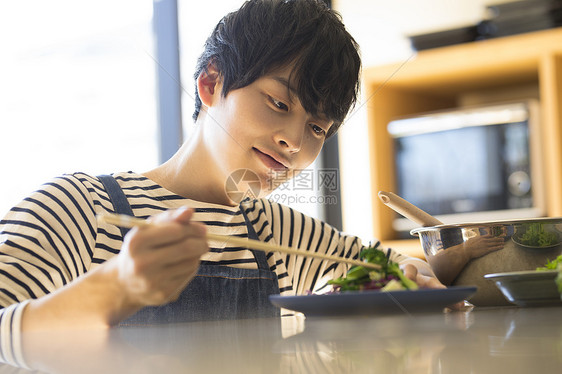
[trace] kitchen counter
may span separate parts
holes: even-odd
[[[105,331],[90,331],[27,333],[22,336],[23,356],[29,366],[40,372],[65,373],[265,373],[512,373],[556,373],[562,366],[562,306],[538,308],[507,307],[491,309],[477,308],[469,312],[388,315],[368,317],[306,318],[299,316],[281,318],[200,322],[160,326],[116,328]],[[0,364],[0,373],[30,372]]]

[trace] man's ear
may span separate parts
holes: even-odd
[[[201,100],[202,104],[208,107],[212,106],[214,101],[218,98],[221,93],[221,86],[220,75],[213,63],[209,63],[206,70],[203,70],[199,75],[197,82],[197,87],[199,96]]]

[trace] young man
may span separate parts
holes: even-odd
[[[77,326],[105,327],[121,323],[157,323],[206,319],[271,316],[280,314],[268,301],[269,294],[293,295],[325,289],[327,280],[346,274],[347,266],[315,259],[249,250],[224,243],[206,243],[205,232],[251,238],[307,250],[354,258],[362,248],[359,238],[342,234],[324,223],[262,198],[235,202],[225,189],[225,181],[238,170],[249,170],[259,178],[261,198],[270,193],[280,178],[290,178],[313,162],[319,153],[326,138],[335,132],[356,100],[359,83],[360,61],[357,46],[335,13],[316,0],[253,0],[220,21],[207,42],[196,71],[196,132],[168,162],[153,170],[140,174],[129,172],[100,177],[77,173],[55,179],[13,208],[1,222],[0,293],[0,322],[2,336],[11,331],[65,328]],[[105,212],[122,212],[149,219],[156,224],[124,233],[114,226],[97,223],[96,215]],[[407,264],[406,273],[422,286],[442,287],[425,263],[390,252],[391,259]],[[417,272],[418,266],[427,276]]]

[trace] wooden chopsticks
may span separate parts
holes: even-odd
[[[282,253],[308,257],[314,257],[336,262],[349,264],[374,269],[380,269],[380,265],[370,263],[357,260],[319,253],[293,249],[289,247],[259,241],[250,239],[207,233],[206,235],[208,240],[226,243],[226,242],[248,248],[268,252],[278,252]],[[125,215],[106,213],[97,216],[98,221],[120,227],[129,228],[136,227],[146,227],[154,224],[142,219]]]

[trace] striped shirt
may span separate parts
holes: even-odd
[[[76,173],[59,177],[44,185],[9,211],[0,224],[0,309],[0,362],[18,362],[18,351],[10,348],[13,343],[6,338],[19,331],[22,311],[27,301],[48,294],[118,254],[123,243],[119,228],[96,222],[96,214],[113,211],[113,206],[103,186],[98,178],[82,173]],[[192,220],[204,223],[210,233],[248,238],[248,232],[242,209],[246,213],[260,240],[304,250],[356,259],[362,247],[360,239],[340,232],[322,221],[311,218],[288,207],[265,199],[246,201],[237,206],[226,206],[190,200],[170,192],[144,176],[130,172],[113,174],[125,194],[136,217],[146,218],[169,209],[175,209],[186,205],[196,209]],[[269,252],[267,256],[268,266],[277,276],[281,295],[291,295],[327,291],[327,280],[344,275],[348,266],[324,261],[320,259]],[[221,243],[212,243],[209,252],[202,257],[202,263],[245,268],[258,268],[253,255],[248,249]],[[398,262],[407,257],[391,251],[391,260]]]

